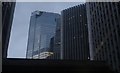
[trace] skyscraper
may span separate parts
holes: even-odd
[[[61,36],[62,39],[61,44],[61,57],[62,59],[71,60],[88,60],[89,56],[89,50],[88,35],[87,20],[86,10],[86,6],[85,4],[81,4],[77,6],[76,6],[63,10],[61,15],[62,19],[61,32],[62,33]]]
[[[88,26],[89,33],[90,51],[90,55],[91,59],[96,60],[102,60],[107,62],[115,71],[120,73],[120,14],[119,10],[120,10],[119,8],[120,2],[119,3],[117,2],[90,2],[92,3],[87,3],[86,8],[87,6]]]
[[[55,35],[55,36],[51,38],[51,45],[50,43],[51,51],[55,54],[53,54],[46,59],[56,59],[54,60],[59,59],[60,59],[61,54],[60,56],[61,52],[60,54],[61,50],[61,17],[60,17],[55,20],[57,24],[56,26]]]
[[[14,2],[2,2],[2,56],[3,58],[7,58],[7,53],[9,41],[10,35],[12,24],[14,14],[15,6],[16,3]]]
[[[53,50],[55,54],[54,55],[54,59],[60,59],[61,54],[60,56],[61,52],[61,17],[60,17],[56,19],[56,23],[57,23],[55,35],[54,40],[54,50]]]
[[[60,15],[55,13],[46,12],[40,11],[34,11],[31,16],[29,31],[28,41],[27,52],[26,57],[29,58],[45,59],[46,58],[52,54],[54,53],[49,51],[51,50],[50,47],[50,43],[51,45],[50,41],[52,37],[53,38],[55,34],[56,22],[55,20],[58,18],[59,18]]]

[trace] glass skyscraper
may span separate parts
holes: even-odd
[[[50,46],[51,50],[54,54],[48,57],[47,59],[56,59],[54,60],[58,59],[62,59],[60,58],[61,54],[61,17],[60,17],[56,19],[56,24],[57,22],[55,33],[55,35],[52,39],[51,37],[51,42]]]
[[[50,43],[51,45],[51,40],[55,35],[56,26],[57,22],[56,24],[56,19],[60,17],[60,15],[56,13],[45,12],[41,11],[34,11],[31,16],[29,31],[28,40],[27,52],[26,56],[27,58],[40,59],[44,59],[52,55],[53,54],[55,53],[51,52],[51,48],[49,47],[51,47]]]
[[[53,51],[55,52],[54,59],[60,59],[61,54],[60,56],[61,52],[61,43],[62,45],[61,40],[61,17],[57,19],[56,20],[57,23],[55,37],[54,42],[55,40],[54,46],[54,50]]]

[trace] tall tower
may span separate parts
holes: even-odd
[[[60,17],[56,19],[57,24],[56,29],[54,40],[54,50],[53,51],[55,52],[54,57],[54,59],[62,59],[60,58],[61,54],[60,56],[61,52],[61,17]]]
[[[45,59],[52,54],[50,50],[51,50],[50,46],[51,42],[51,40],[50,42],[51,38],[53,38],[55,34],[56,22],[55,20],[60,16],[59,14],[47,12],[40,11],[36,11],[32,13],[30,23],[29,32],[28,41],[27,52],[26,57],[28,58],[41,59]]]
[[[89,50],[88,35],[87,20],[86,10],[86,6],[85,4],[81,4],[77,6],[76,6],[63,10],[61,15],[62,19],[61,32],[62,33],[61,36],[62,39],[61,44],[61,48],[62,52],[61,53],[61,57],[62,59],[71,60],[88,60],[89,56]]]
[[[93,60],[101,60],[105,61],[116,71],[120,73],[120,8],[119,10],[120,6],[120,2],[91,2],[92,3],[87,3],[86,8],[87,6],[88,26],[89,34],[90,42],[89,40],[90,44],[91,58]]]
[[[2,2],[2,37],[1,36],[0,38],[2,38],[2,55],[3,58],[7,58],[7,53],[9,41],[10,35],[12,24],[14,13],[16,2]],[[0,1],[0,3],[1,3],[1,2]]]

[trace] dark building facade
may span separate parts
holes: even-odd
[[[27,58],[40,59],[45,59],[52,54],[54,54],[50,51],[54,49],[50,48],[54,46],[54,38],[53,38],[55,35],[56,24],[57,24],[55,20],[60,16],[59,14],[48,12],[38,11],[34,11],[31,16],[29,31],[28,40],[27,52],[26,56]]]
[[[115,71],[120,73],[120,9],[119,5],[120,7],[120,1],[119,3],[117,2],[108,2],[102,3],[104,2],[90,2],[92,3],[87,3],[86,7],[88,16],[87,19],[88,17],[88,25],[89,35],[90,51],[90,56],[92,60],[102,60],[107,62]]]
[[[52,53],[53,51],[53,54],[46,59],[56,59],[54,60],[59,59],[60,59],[61,54],[60,56],[61,52],[60,54],[61,50],[61,17],[60,17],[55,20],[57,24],[56,26],[55,35],[56,36],[52,37],[50,42],[52,43],[50,45],[51,49],[50,49]]]
[[[50,40],[50,47],[49,51],[53,52],[54,46],[54,38],[53,36]]]
[[[7,58],[7,52],[9,41],[11,29],[13,18],[15,6],[16,3],[14,2],[2,2],[2,56],[3,58]]]
[[[60,54],[61,50],[61,17],[60,17],[56,19],[56,23],[57,23],[55,35],[54,42],[54,51],[53,49],[54,55],[54,59],[60,59],[61,54],[60,56],[61,52]]]
[[[88,60],[89,56],[89,50],[88,35],[87,20],[86,10],[86,6],[85,4],[81,4],[81,5],[76,6],[63,10],[61,15],[62,19],[61,17],[62,21],[61,30],[61,39],[62,37],[61,44],[61,57],[62,59],[71,60]]]

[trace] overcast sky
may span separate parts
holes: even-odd
[[[14,16],[12,29],[11,34],[9,46],[8,51],[8,58],[25,58],[26,56],[27,45],[28,35],[29,24],[30,20],[31,12],[35,11],[36,10],[44,11],[49,12],[59,13],[59,15],[61,11],[67,8],[77,5],[82,4],[79,2],[74,3],[76,2],[47,2],[49,3],[45,2],[28,2],[30,3],[26,2],[19,2],[17,3],[16,4],[15,12]]]

